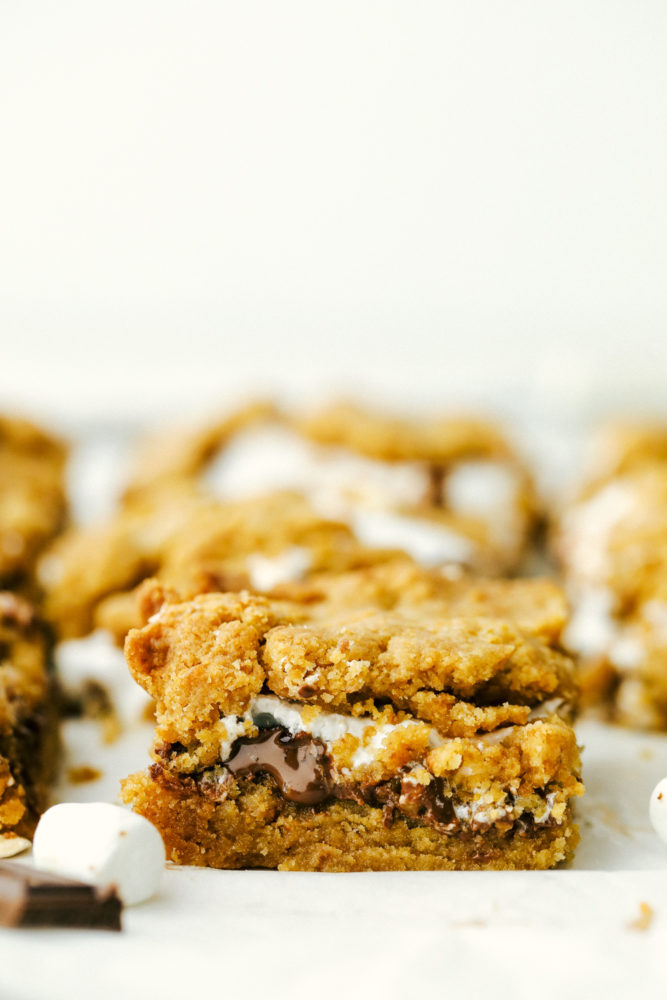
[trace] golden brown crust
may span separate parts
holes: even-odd
[[[347,526],[316,514],[305,499],[293,493],[276,493],[245,502],[221,502],[202,494],[190,483],[174,483],[169,487],[141,493],[103,525],[69,531],[53,545],[42,562],[42,577],[46,591],[45,612],[63,638],[83,635],[95,625],[111,629],[121,642],[130,627],[138,625],[134,599],[128,591],[147,577],[157,573],[165,585],[176,587],[185,596],[221,589],[253,589],[252,567],[258,556],[267,561],[298,549],[305,573],[315,570],[343,570],[389,558],[393,554],[361,545]]]
[[[214,759],[221,740],[226,737],[224,715],[244,713],[251,698],[261,690],[265,675],[258,661],[259,643],[273,620],[269,603],[246,595],[204,595],[189,603],[167,605],[143,629],[129,631],[125,647],[127,660],[134,677],[156,701],[158,705],[156,739],[166,743],[199,741],[202,762]]]
[[[60,530],[65,520],[66,508],[64,473],[67,452],[63,443],[28,421],[0,416],[0,582],[29,577],[32,572],[36,557],[47,541]]]
[[[608,422],[597,430],[591,446],[591,468],[589,485],[609,480],[645,464],[652,466],[658,463],[667,463],[667,425],[655,422],[622,420]]]
[[[270,688],[281,697],[303,700],[319,697],[330,707],[345,708],[359,695],[390,699],[401,705],[424,690],[450,693],[463,700],[482,695],[501,701],[512,698],[520,704],[534,704],[562,689],[571,674],[571,662],[563,655],[523,635],[516,627],[490,619],[455,619],[418,622],[402,620],[399,615],[379,613],[369,618],[341,619],[330,627],[313,624],[275,627],[266,637],[262,658]]]
[[[350,403],[337,403],[307,416],[294,418],[292,423],[301,433],[320,444],[345,447],[371,458],[387,461],[415,460],[438,464],[446,464],[469,458],[509,458],[513,454],[507,441],[491,422],[474,417],[452,417],[408,419],[370,411]]]
[[[432,618],[440,616],[495,619],[513,622],[526,634],[541,638],[549,644],[557,644],[568,616],[567,603],[563,591],[554,581],[545,578],[505,579],[482,578],[465,574],[450,579],[439,571],[426,569],[404,556],[397,558],[388,558],[373,565],[346,572],[316,574],[302,582],[283,584],[274,589],[274,594],[288,600],[319,607],[323,617],[347,610],[396,610],[405,615],[414,614]]]
[[[178,429],[170,428],[150,437],[140,445],[129,473],[126,499],[132,499],[147,490],[152,492],[161,487],[195,480],[210,461],[235,434],[251,426],[270,420],[280,420],[279,410],[269,402],[258,401],[245,406],[212,422]]]

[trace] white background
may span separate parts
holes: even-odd
[[[667,354],[667,7],[663,0],[560,0],[556,2],[233,2],[15,2],[0,0],[0,395],[4,403],[67,417],[141,416],[220,402],[261,385],[314,394],[324,381],[402,398],[446,402],[502,396],[501,403],[554,400],[568,408],[594,408],[601,398],[660,405]]]

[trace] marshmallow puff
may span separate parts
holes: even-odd
[[[146,900],[156,891],[165,862],[164,846],[160,834],[148,820],[117,805],[100,802],[96,803],[63,803],[48,809],[38,823],[33,842],[33,861],[38,868],[102,886],[114,885],[123,903],[128,906]]]

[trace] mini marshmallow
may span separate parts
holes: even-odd
[[[65,803],[54,806],[45,812],[38,823],[33,842],[33,857],[36,867],[58,874],[101,886],[114,885],[124,905],[132,905],[148,899],[156,890],[165,864],[165,853],[161,835],[148,820],[122,807],[107,803]]]
[[[663,778],[656,786],[651,795],[649,806],[649,814],[651,822],[657,834],[665,841],[667,841],[667,778]]]

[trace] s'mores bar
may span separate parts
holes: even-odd
[[[619,424],[602,428],[593,443],[588,481],[575,499],[565,508],[555,531],[555,545],[573,606],[573,618],[565,634],[566,645],[582,657],[582,694],[588,701],[602,703],[614,720],[638,728],[667,729],[667,426]]]
[[[423,570],[428,602],[373,599],[373,567],[351,573],[345,587],[366,577],[366,591],[356,608],[321,583],[319,600],[301,602],[242,593],[208,593],[185,602],[148,581],[141,590],[146,624],[126,637],[126,657],[132,675],[156,701],[157,723],[150,770],[125,779],[122,798],[158,826],[172,862],[226,868],[250,867],[325,871],[548,868],[570,859],[578,839],[571,803],[582,791],[577,743],[569,721],[574,695],[572,662],[555,647],[562,603],[538,582],[534,596],[525,582],[516,594],[520,623],[503,613],[511,600],[513,583],[471,583],[468,599],[463,584],[444,594]],[[391,590],[385,575],[376,592]]]
[[[535,520],[535,500],[531,478],[513,448],[490,421],[462,417],[409,419],[384,415],[348,405],[336,405],[306,417],[265,406],[251,408],[239,414],[177,436],[175,445],[169,432],[149,441],[140,452],[128,489],[129,496],[185,476],[201,476],[209,489],[225,500],[244,500],[276,490],[292,490],[304,496],[321,516],[346,522],[363,544],[408,552],[416,560],[428,566],[459,566],[500,575],[518,568],[525,554]]]

